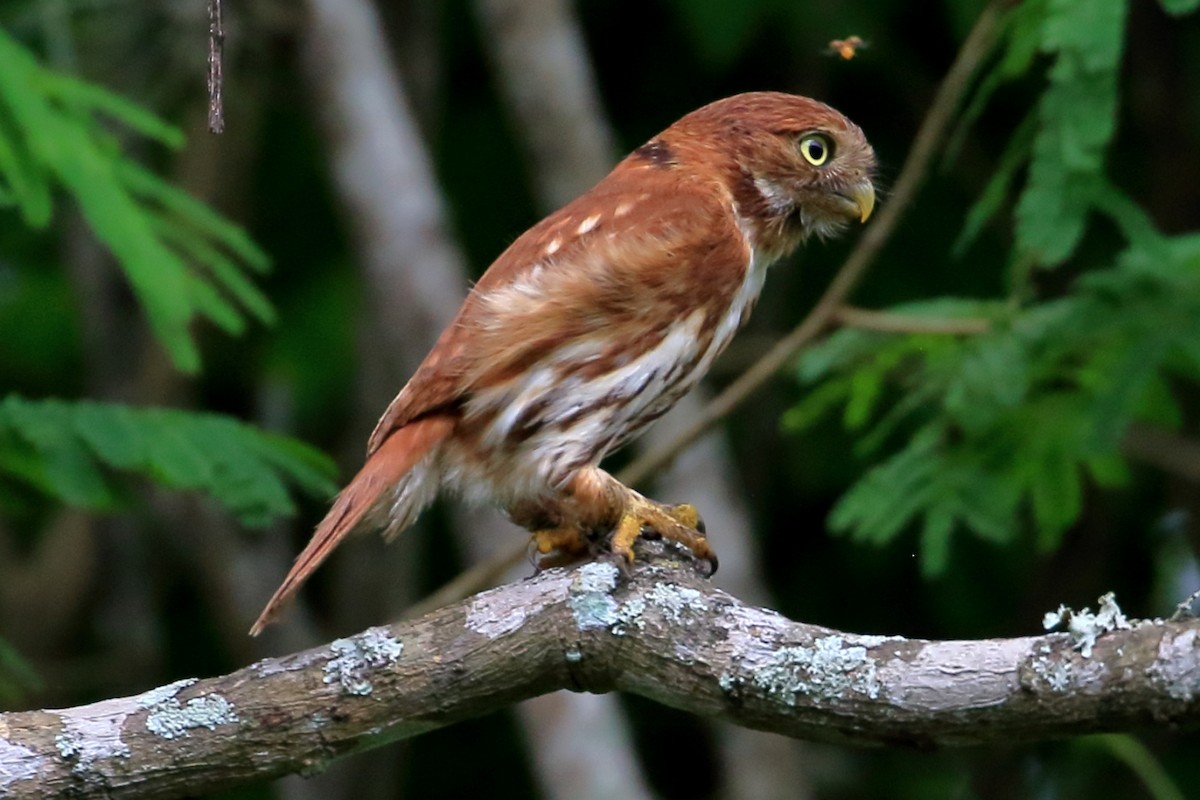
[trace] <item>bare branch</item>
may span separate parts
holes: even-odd
[[[990,327],[989,320],[976,318],[932,317],[864,309],[848,306],[840,306],[833,314],[834,321],[845,326],[891,333],[923,333],[957,335],[975,335],[986,333]]]
[[[337,757],[413,736],[562,688],[597,693],[626,691],[702,715],[798,738],[863,745],[934,747],[1035,740],[1100,731],[1200,727],[1200,620],[1143,622],[1104,634],[1079,652],[1069,634],[972,641],[934,641],[851,634],[795,622],[721,592],[657,543],[646,543],[640,560],[627,579],[609,563],[593,562],[491,590],[413,621],[375,628],[319,648],[257,663],[220,678],[181,681],[143,694],[70,709],[0,714],[0,792],[14,800],[70,793],[74,797],[165,798],[192,795],[291,772],[319,770]]]
[[[224,32],[221,0],[208,0],[209,28],[209,43],[207,88],[209,97],[208,128],[211,133],[218,134],[224,132],[223,100],[222,94],[223,86],[223,64]]]

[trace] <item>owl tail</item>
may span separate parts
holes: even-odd
[[[411,472],[418,462],[451,433],[455,420],[449,415],[435,415],[414,421],[392,432],[370,456],[359,472],[340,493],[326,516],[317,526],[309,543],[296,559],[291,569],[250,630],[251,635],[256,636],[269,624],[275,621],[286,605],[315,570],[336,547],[380,501],[410,475],[420,483],[429,483]],[[397,533],[415,518],[421,506],[432,497],[428,491],[410,491],[407,485],[395,493],[397,508],[389,509],[389,534]]]

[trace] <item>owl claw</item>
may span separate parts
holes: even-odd
[[[611,552],[622,556],[631,564],[634,559],[632,544],[639,538],[650,540],[665,539],[686,547],[696,559],[709,563],[708,577],[715,573],[717,566],[717,559],[707,541],[702,520],[696,508],[692,504],[667,505],[659,504],[637,495],[630,500],[614,531],[610,547]]]
[[[717,570],[718,560],[707,540],[703,521],[695,507],[690,504],[666,505],[636,495],[629,502],[613,530],[607,549],[594,537],[574,524],[532,532],[530,549],[538,572],[554,567],[571,565],[588,558],[607,556],[626,576],[635,560],[633,545],[639,538],[647,540],[667,540],[687,548],[694,558],[709,565],[705,577],[711,577]]]
[[[664,508],[670,516],[681,525],[702,534],[706,534],[706,526],[696,507],[689,503],[684,503]]]
[[[572,565],[595,553],[594,544],[578,526],[567,525],[557,528],[543,529],[532,532],[530,546],[535,562],[536,573],[555,567]]]

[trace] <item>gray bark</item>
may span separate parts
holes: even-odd
[[[0,714],[0,795],[17,800],[70,792],[75,797],[164,798],[192,795],[293,772],[316,772],[338,757],[472,718],[561,688],[597,693],[627,691],[704,716],[798,738],[850,744],[924,748],[1033,740],[1146,727],[1184,729],[1200,727],[1200,620],[1127,622],[1117,614],[1073,615],[1073,633],[973,641],[932,641],[845,633],[789,620],[715,589],[691,567],[650,542],[628,577],[604,561],[548,571],[535,578],[490,590],[417,619],[366,631],[318,648],[259,662],[223,677],[184,680],[137,695],[76,708]]]

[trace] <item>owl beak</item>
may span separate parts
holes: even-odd
[[[846,195],[857,207],[861,223],[865,223],[871,215],[875,204],[875,190],[870,180],[863,180],[849,188]]]

